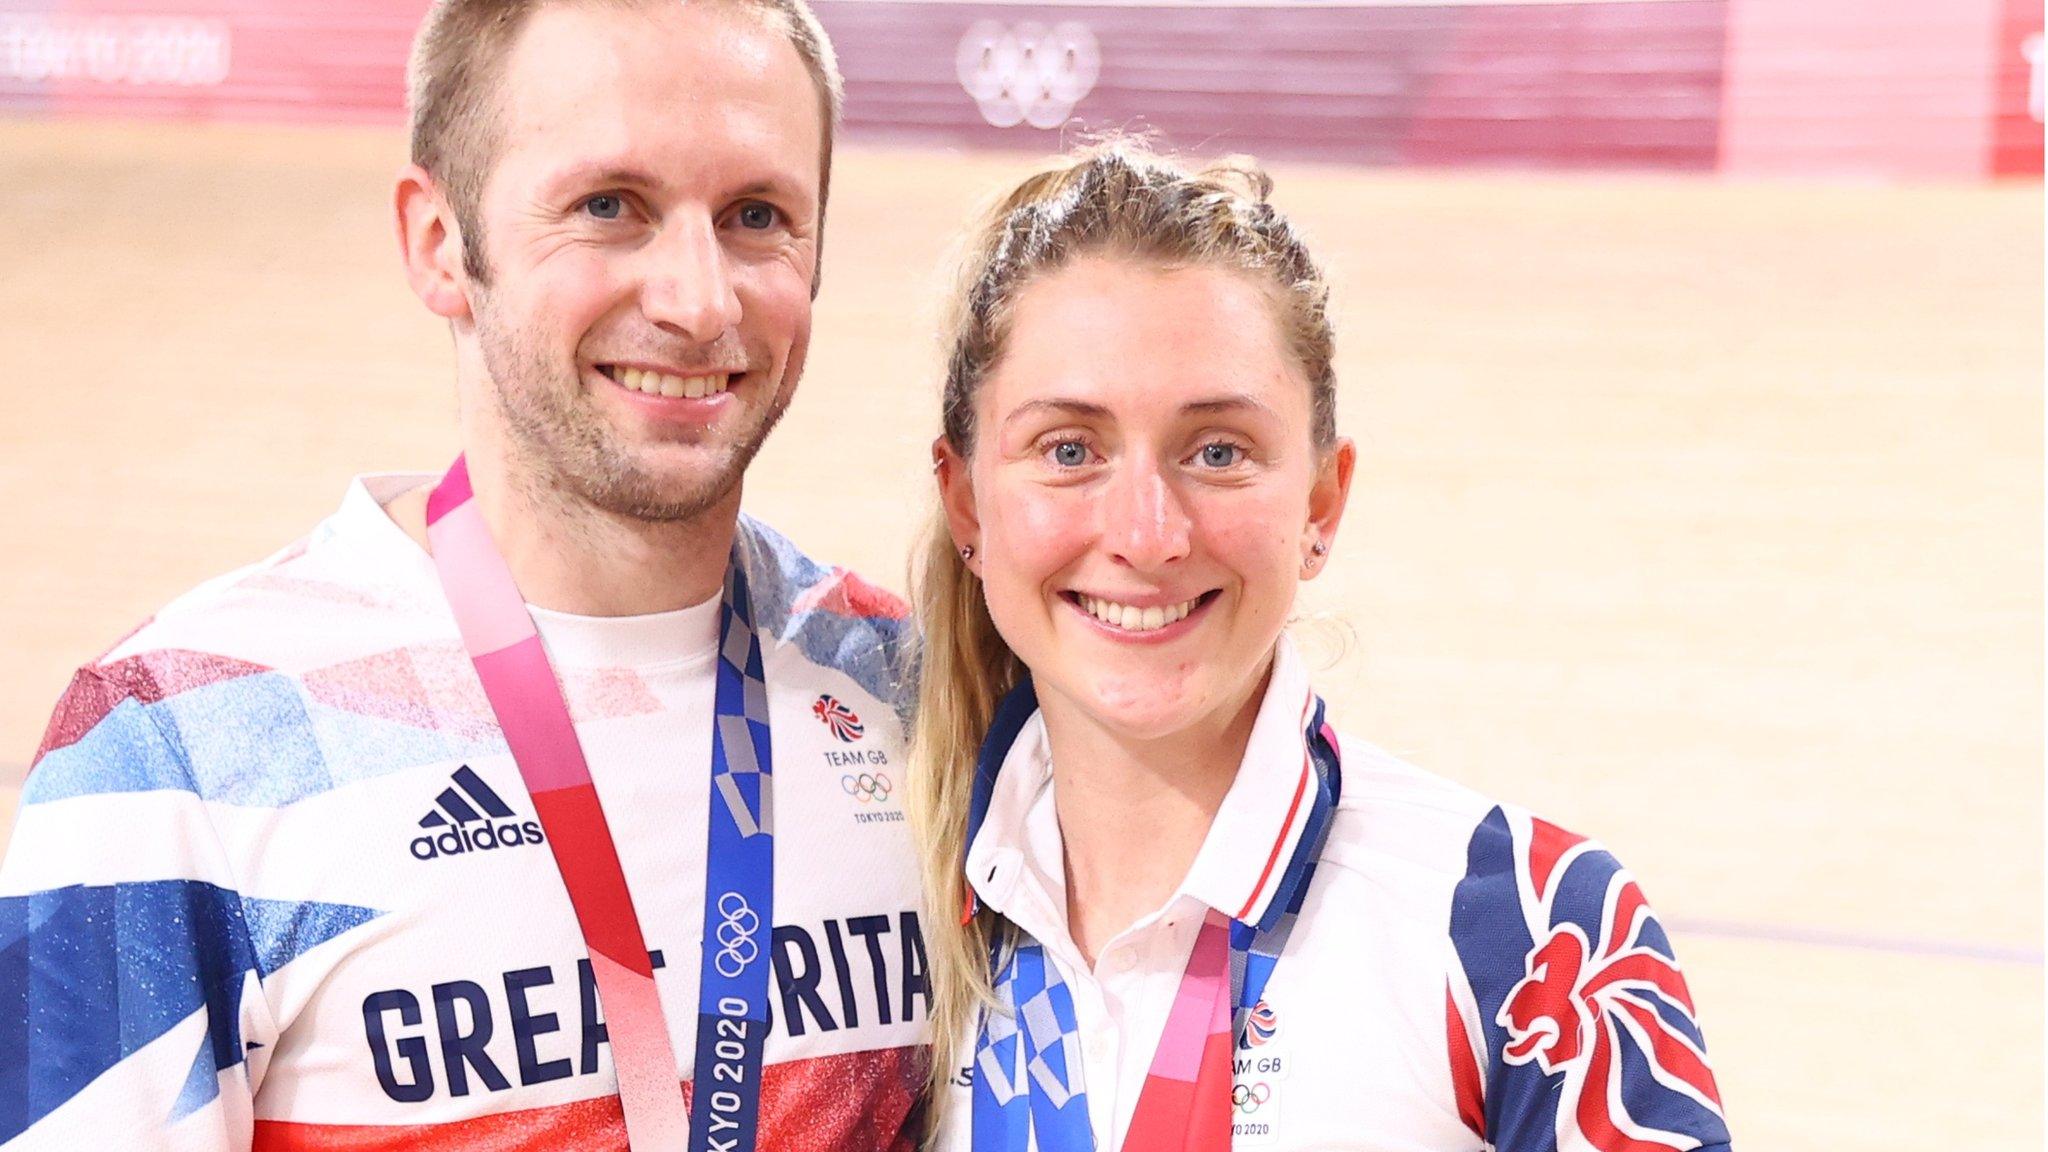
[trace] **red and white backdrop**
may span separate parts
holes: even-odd
[[[849,136],[1047,150],[1061,126],[1158,128],[1176,147],[1377,164],[1650,169],[1925,179],[2042,175],[2042,11],[2040,0],[1472,0],[1128,0],[1122,3],[959,3],[948,0],[814,0],[847,73]],[[426,0],[0,0],[0,114],[394,122],[402,117],[404,54]]]

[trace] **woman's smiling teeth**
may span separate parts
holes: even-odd
[[[668,398],[684,398],[699,399],[726,391],[731,377],[725,374],[680,377],[632,368],[620,367],[610,373],[616,381],[627,389]]]
[[[1200,597],[1174,605],[1141,608],[1076,593],[1076,601],[1083,610],[1109,626],[1128,631],[1150,631],[1159,629],[1185,618],[1200,602]]]

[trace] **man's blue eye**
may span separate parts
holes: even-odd
[[[771,205],[760,202],[753,202],[742,207],[739,213],[739,221],[742,227],[752,230],[765,230],[775,225],[777,218],[777,210]]]
[[[1236,462],[1240,451],[1236,446],[1224,443],[1213,443],[1203,447],[1201,452],[1203,463],[1211,467],[1220,468],[1228,467]]]
[[[606,220],[617,219],[624,207],[621,198],[615,195],[602,194],[588,198],[584,203],[585,210],[595,218]]]
[[[1068,441],[1057,444],[1052,451],[1054,461],[1064,467],[1076,467],[1086,463],[1088,458],[1087,448],[1078,441]]]

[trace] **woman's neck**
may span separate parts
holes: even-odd
[[[1068,922],[1073,941],[1092,967],[1104,944],[1164,903],[1183,883],[1237,774],[1270,676],[1270,668],[1254,680],[1247,696],[1188,729],[1159,740],[1132,740],[1105,729],[1074,704],[1049,695],[1041,699],[1053,769],[1055,805],[1062,838]]]

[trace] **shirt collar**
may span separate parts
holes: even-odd
[[[1050,755],[1042,712],[1035,709],[1019,731],[1000,767],[984,819],[966,854],[967,879],[982,903],[1022,924],[1037,937],[1045,935],[1034,925],[1024,923],[1017,905],[1020,883],[1064,908],[1063,853],[1053,809]]]
[[[1304,663],[1284,633],[1277,644],[1272,672],[1236,776],[1175,898],[1188,897],[1249,924],[1263,919],[1309,816],[1316,781],[1304,738],[1314,704]],[[1061,842],[1053,810],[1051,763],[1042,712],[1032,714],[1009,749],[991,795],[988,813],[966,855],[967,879],[981,901],[1044,940],[1033,911],[1064,924],[1064,879]],[[1038,909],[1028,895],[1048,899],[1054,907]]]
[[[439,477],[428,473],[393,472],[361,474],[352,479],[336,512],[329,522],[332,530],[347,534],[358,548],[369,553],[375,562],[395,571],[438,582],[431,556],[389,516],[384,506],[411,489],[434,483]]]

